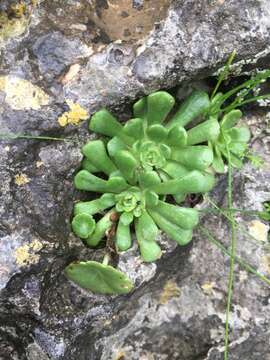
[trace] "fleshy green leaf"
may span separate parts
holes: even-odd
[[[167,130],[164,126],[157,124],[153,125],[151,125],[151,126],[147,128],[147,134],[150,139],[158,143],[164,140],[167,136]]]
[[[166,141],[169,145],[174,146],[181,147],[186,146],[187,142],[187,133],[185,129],[181,126],[179,125],[175,125],[169,130],[167,139],[166,140]]]
[[[134,141],[131,137],[127,136],[123,130],[123,127],[118,121],[110,112],[105,109],[102,109],[94,114],[91,119],[89,125],[89,129],[93,131],[94,132],[105,135],[110,137],[114,137],[116,136],[120,138],[125,143],[131,145]]]
[[[126,144],[120,139],[117,137],[113,137],[107,144],[107,146],[108,152],[111,157],[114,157],[117,152],[123,150],[127,150],[128,148]]]
[[[146,118],[147,106],[147,98],[145,97],[139,100],[133,105],[133,109],[134,115],[136,118],[140,118],[144,119]]]
[[[103,194],[101,197],[95,200],[85,202],[81,202],[75,203],[74,208],[74,214],[77,215],[81,213],[85,213],[89,215],[93,215],[102,211],[106,209],[107,208],[114,206],[115,202],[115,195],[113,194]]]
[[[156,242],[156,238],[158,234],[158,229],[155,223],[149,214],[145,211],[143,211],[141,216],[136,220],[135,225],[136,236],[139,244],[141,254],[143,259],[147,262],[151,262],[157,260],[161,255],[161,250]]]
[[[157,194],[151,191],[147,190],[145,192],[145,202],[147,207],[154,207],[158,205],[158,203],[159,199]]]
[[[122,177],[113,177],[108,180],[108,181],[102,179],[92,174],[85,170],[80,170],[76,175],[74,180],[75,186],[77,189],[82,190],[98,192],[105,193],[110,192],[114,193],[118,193],[126,189],[128,185]]]
[[[182,104],[179,109],[168,124],[168,127],[171,128],[176,125],[185,126],[194,119],[201,115],[209,109],[210,103],[208,94],[205,91],[195,90]]]
[[[172,223],[156,212],[152,210],[149,211],[152,217],[161,230],[162,230],[170,237],[174,240],[180,245],[185,245],[191,241],[192,237],[192,230],[185,230],[173,223]]]
[[[82,169],[84,169],[91,173],[95,173],[99,171],[91,162],[89,159],[85,158],[84,158],[82,162]]]
[[[95,222],[92,216],[85,213],[82,213],[75,216],[72,221],[72,229],[75,234],[79,237],[83,239],[87,239],[93,232],[95,228]]]
[[[172,159],[191,169],[204,170],[210,166],[213,160],[213,153],[211,149],[207,146],[202,145],[198,145],[196,146],[189,146],[185,148],[181,149],[174,149],[172,153]]]
[[[116,235],[116,245],[118,250],[120,251],[124,251],[128,250],[131,246],[132,242],[131,239],[130,228],[129,224],[126,224],[125,219],[123,222],[123,217],[125,217],[125,213],[123,213],[120,217],[117,228]]]
[[[240,159],[243,155],[247,148],[247,144],[244,142],[233,142],[228,145],[229,150],[234,154],[240,157]]]
[[[242,116],[242,112],[240,110],[236,109],[237,110],[233,110],[226,114],[224,116],[221,122],[221,126],[222,130],[227,130],[233,128],[238,122]]]
[[[72,263],[66,267],[65,272],[66,276],[75,283],[85,289],[92,291],[93,293],[102,294],[114,295],[119,294],[126,294],[132,290],[133,286],[131,280],[122,272],[108,265],[104,265],[100,263],[93,261],[86,262],[78,262]]]
[[[199,219],[198,212],[194,209],[181,207],[166,203],[162,201],[159,201],[156,207],[154,208],[155,212],[156,212],[165,218],[169,221],[175,224],[184,229],[191,229],[195,227],[198,223]]]
[[[237,156],[231,153],[230,156],[230,158],[232,166],[237,167],[235,168],[241,169],[243,166],[243,161]]]
[[[82,153],[86,156],[97,169],[100,170],[106,174],[109,175],[113,172],[117,170],[114,164],[111,160],[107,154],[106,149],[104,143],[100,140],[91,140],[93,141],[89,141],[86,145],[84,145],[82,149]]]
[[[187,144],[189,145],[193,145],[201,143],[208,141],[213,141],[217,139],[219,135],[220,131],[220,127],[218,121],[215,119],[211,119],[207,121],[205,121],[194,127],[190,130],[187,133],[188,138],[187,139]]]
[[[129,225],[131,224],[133,220],[133,216],[132,212],[126,212],[122,213],[120,218],[122,223],[125,225]]]
[[[170,159],[162,169],[164,171],[171,177],[174,178],[180,178],[184,176],[191,171],[186,168],[186,167],[179,163],[175,161],[171,160]]]
[[[135,119],[130,119],[125,125],[123,130],[125,134],[136,139],[140,139],[142,138],[144,134],[143,123],[143,119],[139,118],[133,118]]]
[[[232,128],[231,130],[227,131],[227,133],[230,137],[232,142],[243,142],[247,143],[250,139],[250,132],[248,128],[244,126],[242,127]]]
[[[173,197],[174,199],[177,204],[181,204],[185,199],[186,198],[186,194],[184,192],[183,194],[179,193],[175,195],[173,195]]]
[[[164,91],[159,91],[149,95],[147,98],[147,120],[149,125],[155,124],[159,124],[165,120],[168,114],[174,106],[175,102],[174,98],[168,93]]]
[[[139,167],[139,163],[133,155],[127,150],[120,150],[114,155],[115,162],[117,166],[126,180],[132,184],[135,184],[136,180],[136,175],[135,170]]]
[[[107,136],[112,137],[119,135],[122,131],[122,126],[118,121],[110,112],[105,109],[102,109],[94,114],[91,119],[89,125],[89,129],[94,132],[105,135]]]
[[[155,184],[157,184],[161,182],[161,181],[158,175],[155,171],[147,171],[139,174],[139,183],[142,188],[147,188]]]
[[[115,212],[115,210],[111,210],[96,223],[96,225],[95,230],[93,234],[87,238],[86,242],[88,246],[97,246],[104,236],[107,230],[113,225],[112,216]]]
[[[165,144],[163,144],[161,143],[159,147],[160,149],[161,154],[163,155],[165,159],[169,159],[171,156],[171,148]]]
[[[217,173],[224,173],[225,171],[224,163],[220,152],[218,146],[215,146],[214,149],[214,157],[212,165],[214,169]]]
[[[151,186],[149,189],[159,194],[170,194],[177,195],[179,192],[180,194],[187,193],[204,193],[210,191],[213,187],[215,183],[215,179],[213,175],[207,173],[203,174],[195,169],[185,176],[179,179],[169,180],[165,182]]]
[[[154,241],[145,241],[143,240],[139,242],[139,246],[142,259],[146,262],[152,262],[158,260],[162,255],[162,253],[159,245]],[[137,237],[139,240],[138,234]]]

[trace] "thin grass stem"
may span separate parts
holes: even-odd
[[[260,273],[244,260],[238,256],[235,256],[235,261],[243,268],[248,272],[254,275],[269,286],[270,286],[270,281],[267,277]],[[198,228],[200,229],[201,233],[207,236],[208,240],[220,249],[225,255],[230,256],[230,252],[221,242],[214,238],[212,234],[205,227],[199,224]]]
[[[223,70],[219,76],[218,81],[211,95],[210,101],[211,100],[212,100],[216,94],[221,84],[224,80],[228,74],[230,69],[230,65],[231,65],[236,55],[236,51],[234,49],[233,51],[229,57],[227,62]]]
[[[45,136],[37,136],[22,134],[6,134],[0,133],[0,140],[14,140],[18,139],[33,140],[43,140],[62,141],[72,141],[72,139],[66,138],[61,138]]]
[[[228,356],[229,334],[229,325],[230,313],[232,301],[233,294],[234,272],[235,263],[236,247],[235,221],[233,216],[233,212],[229,211],[229,216],[233,219],[229,220],[231,224],[231,237],[230,266],[228,283],[227,298],[226,314],[225,329],[225,338],[224,340],[225,344],[224,356],[224,360],[228,360]],[[232,167],[230,153],[227,141],[225,141],[228,160],[228,192],[227,196],[228,200],[228,208],[232,208],[233,204],[232,195],[233,197],[232,190]]]

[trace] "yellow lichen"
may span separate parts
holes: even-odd
[[[68,124],[68,118],[67,113],[62,114],[58,119],[58,122],[60,126],[64,127],[65,126]]]
[[[29,21],[27,17],[23,15],[20,17],[16,17],[9,19],[8,15],[4,12],[0,12],[0,43],[8,40],[11,38],[17,37],[22,35],[25,31],[28,25]]]
[[[202,285],[201,286],[201,287],[203,291],[206,295],[213,295],[214,291],[215,283],[213,282],[209,282],[211,283],[206,283]]]
[[[5,81],[6,81],[4,76],[0,77],[0,89],[2,92],[5,88]]]
[[[269,275],[270,273],[270,255],[266,255],[262,257],[262,260],[263,266],[265,270]]]
[[[27,175],[22,173],[20,174],[15,175],[15,184],[19,186],[25,185],[26,184],[30,182],[30,180],[27,176]]]
[[[63,127],[69,124],[76,125],[78,125],[80,122],[89,118],[89,114],[88,113],[81,105],[70,100],[66,100],[66,102],[69,106],[70,110],[62,114],[58,119],[58,121],[59,125]]]
[[[48,104],[50,99],[48,95],[40,88],[34,85],[29,81],[13,76],[5,76],[0,78],[0,90],[4,91],[6,95],[5,100],[10,107],[15,110],[27,110],[31,109],[38,110],[44,105]]]
[[[26,11],[26,7],[25,3],[21,2],[17,3],[19,4],[13,4],[11,7],[12,11],[16,17],[21,17],[25,15]]]
[[[43,161],[37,161],[36,163],[36,167],[39,168],[43,165],[44,165]]]
[[[249,232],[252,236],[258,240],[263,242],[267,242],[268,238],[268,236],[269,226],[265,224],[258,220],[253,220],[249,225]]]
[[[17,265],[22,266],[33,264],[37,263],[39,259],[39,255],[35,253],[38,252],[42,247],[42,243],[35,239],[34,241],[29,244],[26,244],[19,247],[15,250],[15,257]]]
[[[125,355],[126,355],[124,351],[123,350],[119,350],[121,351],[118,351],[114,358],[114,360],[123,360],[125,359]]]
[[[160,296],[159,303],[161,304],[165,304],[172,298],[180,296],[181,292],[181,290],[173,280],[168,280],[166,283]]]

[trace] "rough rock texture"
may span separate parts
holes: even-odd
[[[145,93],[161,88],[170,88],[190,80],[197,80],[213,74],[233,49],[237,50],[238,60],[244,60],[236,66],[236,73],[267,64],[270,34],[270,12],[267,0],[235,0],[223,1],[189,0],[173,2],[163,22],[155,25],[151,33],[137,42],[112,42],[111,36],[90,17],[91,8],[95,2],[101,9],[101,20],[104,7],[113,5],[114,1],[59,0],[25,1],[25,8],[18,7],[19,2],[3,0],[0,5],[1,16],[0,51],[0,132],[67,137],[70,141],[1,140],[0,148],[0,359],[9,360],[51,360],[190,359],[222,359],[227,279],[229,260],[198,231],[192,245],[182,249],[161,238],[165,255],[157,264],[142,264],[135,247],[119,258],[119,267],[129,273],[137,286],[131,295],[119,297],[108,297],[88,294],[67,281],[63,274],[64,267],[71,261],[77,259],[101,259],[103,251],[87,249],[70,232],[69,222],[74,200],[83,197],[73,189],[72,179],[81,159],[80,148],[89,136],[86,122],[77,127],[72,125],[62,128],[57,120],[62,113],[70,110],[65,100],[71,100],[91,113],[102,106],[109,106],[124,119],[128,117],[132,100]],[[269,325],[270,320],[269,287],[237,265],[232,313],[234,333],[231,337],[230,359],[269,360]],[[253,148],[265,158],[266,164],[262,169],[256,170],[247,164],[242,171],[235,174],[235,207],[262,210],[262,202],[270,199],[269,133],[266,129],[268,118],[262,113],[253,113],[247,118],[253,129]],[[262,273],[270,276],[270,255],[265,242],[253,244],[248,236],[238,235],[238,253]],[[211,214],[203,218],[203,225],[225,244],[229,245],[229,230],[224,218]],[[221,206],[226,206],[226,177],[221,177],[211,197]],[[259,233],[263,226],[253,222],[257,219],[246,215],[238,220],[246,230]],[[144,11],[144,1],[132,1],[133,6],[139,13]]]

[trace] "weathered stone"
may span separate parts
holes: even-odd
[[[110,27],[114,24],[100,25],[108,4],[113,12],[114,1],[100,1],[100,22],[95,22],[91,12],[93,0],[44,0],[37,3],[25,0],[26,28],[0,40],[0,134],[16,133],[71,138],[71,141],[0,140],[0,359],[18,360],[53,359],[73,360],[148,359],[223,359],[224,328],[229,260],[197,230],[192,245],[184,248],[176,247],[175,243],[162,237],[161,241],[164,255],[156,264],[141,264],[136,245],[114,262],[135,281],[135,291],[127,296],[115,297],[100,296],[85,292],[67,280],[62,271],[72,260],[85,259],[101,260],[105,249],[88,249],[69,231],[73,202],[86,196],[74,190],[73,178],[81,159],[80,148],[90,137],[86,121],[78,126],[70,124],[62,128],[58,121],[62,114],[69,111],[68,100],[80,105],[90,114],[104,106],[110,107],[124,120],[130,116],[131,102],[140,96],[153,90],[181,85],[177,96],[182,99],[193,80],[200,86],[199,80],[213,74],[224,62],[234,48],[238,53],[235,74],[266,66],[269,58],[270,20],[268,0],[256,0],[207,1],[203,0],[173,1],[167,14],[160,10],[160,23],[154,25],[144,8],[154,2],[132,1],[133,11],[142,14],[144,29],[137,44],[132,34],[124,34],[124,38],[132,41],[112,42],[118,35],[110,34]],[[269,324],[270,318],[269,287],[237,265],[231,319],[235,331],[230,337],[230,358],[242,360],[267,359],[269,351]],[[262,203],[269,200],[270,154],[269,132],[266,128],[267,116],[262,112],[252,112],[243,120],[249,123],[253,134],[252,147],[266,160],[263,168],[255,170],[248,164],[234,175],[234,191],[235,207],[262,211]],[[269,276],[270,263],[267,243],[255,243],[239,231],[237,238],[237,253],[263,274]],[[204,216],[202,222],[224,245],[229,246],[230,233],[225,218],[212,213]],[[211,196],[221,207],[226,207],[226,176],[221,176]],[[237,215],[237,220],[247,231],[251,222],[258,219],[252,215]],[[0,5],[0,10],[14,19],[17,15],[10,12],[10,6],[20,2],[3,0]],[[129,12],[124,8],[117,8],[114,19],[120,16],[128,21]],[[170,3],[163,1],[165,7]]]

